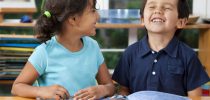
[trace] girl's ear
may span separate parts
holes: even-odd
[[[184,28],[187,23],[188,19],[186,18],[181,18],[183,19],[179,19],[177,23],[177,28],[179,29]]]
[[[76,18],[74,17],[69,17],[68,19],[68,23],[73,26],[77,25],[76,24]]]

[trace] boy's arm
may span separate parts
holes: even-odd
[[[188,91],[188,97],[200,97],[202,95],[202,91],[201,87],[199,87],[191,91]]]

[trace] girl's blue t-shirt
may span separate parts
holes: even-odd
[[[32,64],[39,74],[39,78],[37,80],[39,86],[49,86],[57,84],[62,86],[66,89],[67,89],[70,94],[70,95],[74,95],[78,90],[88,87],[97,85],[96,79],[96,75],[100,66],[104,61],[104,59],[99,46],[97,42],[91,38],[87,36],[86,36],[82,38],[83,42],[83,47],[80,51],[76,52],[71,52],[71,51],[67,49],[56,40],[56,35],[49,40],[45,43],[43,43],[35,49],[35,50],[29,58],[28,61]]]

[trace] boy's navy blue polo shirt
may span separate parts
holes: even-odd
[[[129,88],[131,93],[144,90],[148,90],[165,92],[185,96],[187,96],[187,92],[197,88],[209,81],[209,77],[202,66],[195,52],[189,47],[175,37],[170,41],[167,47],[157,52],[152,51],[149,46],[147,36],[145,36],[142,40],[128,47],[122,56],[113,74],[112,78],[121,85]]]

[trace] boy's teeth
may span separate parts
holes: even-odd
[[[152,22],[165,22],[161,19],[153,19]]]

